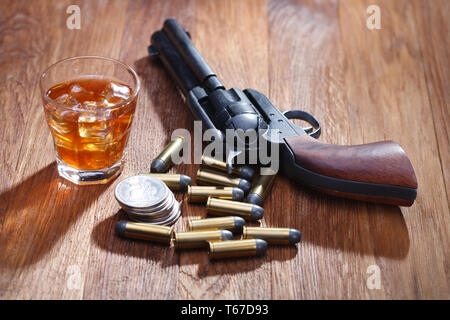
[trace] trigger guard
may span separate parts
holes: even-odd
[[[317,139],[320,135],[321,133],[321,129],[320,124],[316,118],[309,113],[305,111],[299,110],[288,110],[283,112],[283,115],[288,119],[295,119],[302,120],[307,122],[312,126],[310,127],[302,128],[308,135],[312,137]],[[315,130],[313,129],[316,128]]]

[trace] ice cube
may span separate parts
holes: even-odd
[[[101,152],[107,151],[108,145],[107,143],[86,143],[88,144],[83,144],[83,150],[93,152],[103,151]]]
[[[53,137],[54,137],[54,141],[57,146],[61,148],[70,149],[70,150],[73,149],[74,144],[73,143],[70,139],[62,135],[56,133]]]
[[[78,129],[80,137],[85,138],[92,138],[95,140],[101,139],[102,140],[106,140],[110,132],[107,118],[103,115],[98,115],[92,112],[84,112],[79,115],[78,122]]]
[[[77,83],[75,83],[70,86],[70,89],[69,94],[79,101],[83,101],[87,99],[95,99],[96,96],[94,91],[92,91],[88,90],[81,85]]]
[[[100,100],[102,101],[85,101],[83,102],[81,107],[84,109],[89,110],[94,110],[96,109],[108,107],[108,104],[106,100],[105,102],[105,99]]]
[[[69,110],[61,109],[63,108],[55,106],[51,109],[46,109],[46,115],[47,121],[49,125],[53,130],[62,135],[65,135],[73,131],[74,127],[74,112]]]
[[[85,91],[86,91],[83,87],[78,84],[73,84],[72,86],[71,84],[70,91],[72,93],[79,93]]]
[[[79,103],[72,95],[68,94],[62,94],[62,95],[56,98],[56,102],[67,107],[75,107],[80,104]]]
[[[106,99],[111,102],[111,99],[118,98],[122,99],[120,100],[125,100],[129,98],[131,94],[130,89],[128,86],[126,86],[111,82],[106,87],[101,93],[102,96]]]

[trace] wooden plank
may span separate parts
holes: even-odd
[[[39,23],[30,14],[30,10],[23,3],[10,1],[9,3],[2,3],[1,8],[2,16],[0,22],[0,38],[2,45],[0,50],[1,54],[0,61],[0,137],[3,144],[8,146],[1,151],[2,167],[0,174],[0,190],[2,194],[0,212],[6,212],[10,197],[5,197],[7,190],[13,186],[16,179],[17,162],[22,146],[23,137],[30,113],[29,111],[36,84],[36,75],[39,70],[39,61],[42,48],[46,44],[42,41],[30,41],[30,35],[34,33],[39,34]],[[30,72],[22,72],[24,67]],[[6,216],[2,213],[0,221]]]
[[[224,1],[220,2],[196,1],[196,7],[195,32],[191,32],[195,46],[197,47],[226,87],[235,87],[243,89],[248,87],[256,88],[267,93],[268,86],[267,77],[268,73],[267,40],[267,10],[265,1]],[[205,251],[190,251],[180,252],[180,275],[177,282],[176,297],[188,299],[267,299],[271,297],[271,283],[266,279],[270,278],[270,264],[266,258],[209,262]],[[187,218],[192,216],[205,217],[205,206],[184,206],[183,225],[185,229]],[[242,30],[252,30],[251,34]],[[195,176],[194,170],[191,176]]]
[[[1,242],[2,267],[7,268],[2,275],[2,293],[11,298],[61,298],[80,299],[82,295],[89,253],[90,236],[97,202],[102,203],[101,195],[109,186],[78,187],[64,181],[57,176],[53,144],[43,115],[41,97],[35,80],[30,97],[30,104],[26,113],[29,119],[23,130],[24,137],[18,164],[15,172],[16,184],[6,195],[10,200],[2,226]],[[101,55],[105,56],[118,54],[119,45],[116,40],[115,33],[121,34],[122,23],[116,24],[107,17],[99,19],[99,11],[106,15],[109,9],[116,11],[116,21],[120,22],[123,18],[120,1],[112,2],[91,2],[82,13],[82,30],[70,30],[66,28],[66,9],[70,2],[36,2],[30,7],[30,2],[22,1],[12,14],[21,17],[25,20],[35,21],[26,37],[17,42],[19,48],[21,44],[27,48],[30,42],[35,45],[36,65],[30,69],[17,68],[30,73],[29,77],[35,79],[47,66],[62,58],[83,54]],[[8,130],[15,132],[16,128],[11,121]],[[92,45],[86,44],[86,39],[93,39]],[[105,29],[111,30],[111,34],[103,34]],[[55,19],[47,19],[49,15]]]
[[[5,4],[2,19],[2,38],[4,45],[2,49],[2,95],[5,105],[2,109],[5,113],[2,117],[2,141],[6,141],[8,147],[3,150],[3,158],[2,183],[10,187],[2,190],[1,198],[2,206],[0,241],[2,277],[1,282],[1,294],[10,297],[15,297],[23,287],[23,268],[33,263],[51,247],[50,243],[44,244],[40,243],[39,235],[41,231],[40,220],[33,225],[26,219],[32,219],[41,203],[32,201],[38,199],[36,194],[31,193],[37,185],[42,184],[42,190],[48,189],[50,180],[55,179],[55,167],[46,163],[41,164],[41,150],[35,150],[39,157],[36,161],[29,162],[27,166],[21,165],[24,150],[27,143],[26,136],[35,117],[33,111],[42,110],[37,108],[39,94],[36,90],[37,86],[37,76],[41,70],[41,61],[44,56],[45,47],[49,44],[45,41],[44,30],[39,17],[29,6],[28,2],[23,1]],[[47,133],[43,139],[38,134],[37,139],[32,142],[44,150],[47,143]],[[34,198],[27,201],[27,194]],[[36,162],[38,170],[33,174]],[[41,252],[35,247],[44,247]],[[53,192],[57,189],[53,182]],[[32,294],[23,292],[22,296]]]
[[[449,105],[450,97],[449,61],[450,53],[449,47],[450,41],[448,34],[449,24],[444,14],[450,10],[449,1],[434,1],[421,3],[417,2],[414,5],[414,17],[416,22],[415,29],[418,35],[417,39],[421,49],[423,62],[422,63],[424,71],[433,119],[442,171],[447,194],[447,202],[450,198],[450,187],[448,183],[450,179],[449,162],[450,164],[450,144],[448,123],[450,118],[450,109]]]
[[[332,143],[345,144],[365,143],[385,139],[395,139],[404,147],[411,159],[418,175],[420,190],[434,189],[431,193],[437,195],[444,187],[441,179],[426,179],[426,172],[440,172],[439,159],[418,159],[435,150],[437,141],[433,138],[421,136],[422,130],[434,131],[432,117],[422,112],[429,107],[424,75],[415,66],[420,53],[415,36],[411,31],[412,18],[404,13],[411,9],[406,2],[381,2],[383,30],[369,31],[365,25],[367,3],[363,1],[335,2],[322,6],[313,1],[281,3],[272,1],[269,11],[271,44],[277,41],[280,45],[271,46],[270,55],[278,65],[271,65],[270,97],[278,105],[297,105],[317,115],[324,125],[322,140]],[[446,255],[438,245],[440,237],[431,235],[427,228],[436,228],[424,222],[420,215],[424,212],[436,212],[434,219],[442,221],[441,228],[444,234],[447,206],[444,199],[438,197],[431,202],[426,202],[427,208],[422,207],[424,198],[431,196],[419,191],[419,199],[413,207],[400,209],[373,205],[362,205],[321,196],[303,198],[300,194],[298,211],[306,213],[299,225],[305,230],[303,248],[308,253],[300,258],[305,274],[314,275],[314,284],[307,288],[301,283],[291,296],[310,298],[331,298],[338,297],[365,298],[444,297],[448,289],[443,264]],[[383,278],[383,290],[368,290],[366,286],[367,267],[375,263],[380,267]],[[433,267],[434,272],[421,275],[418,285],[413,275]],[[317,246],[331,249],[325,253]],[[286,86],[280,90],[280,78]],[[411,126],[417,130],[405,132]],[[435,265],[429,266],[427,261],[434,261]],[[277,269],[273,277],[280,277]],[[327,206],[316,207],[325,202]]]
[[[449,9],[446,1],[376,1],[381,9],[381,30],[366,29],[367,8],[372,2],[363,0],[322,2],[310,0],[287,1],[121,1],[8,1],[0,3],[0,138],[4,145],[1,155],[0,188],[0,297],[4,299],[28,298],[99,299],[310,299],[326,298],[382,299],[449,298],[448,276],[450,251],[448,167],[449,157],[448,121],[449,117],[448,26],[444,13]],[[204,250],[181,251],[145,242],[120,239],[114,233],[114,223],[123,218],[112,192],[120,178],[105,186],[76,187],[57,176],[52,140],[43,116],[37,77],[50,64],[62,58],[78,55],[102,55],[119,59],[133,66],[143,82],[126,158],[127,162],[121,178],[149,169],[150,162],[168,142],[172,131],[180,127],[193,131],[192,117],[161,63],[149,61],[146,51],[150,36],[171,15],[190,31],[194,43],[227,87],[254,88],[264,93],[281,109],[303,109],[315,115],[323,124],[322,141],[338,144],[355,144],[393,138],[403,146],[416,170],[419,186],[418,200],[411,208],[390,207],[337,199],[310,191],[283,177],[278,177],[264,206],[266,212],[262,226],[295,227],[303,232],[303,241],[296,247],[270,247],[264,258],[210,262]],[[205,217],[203,205],[188,205],[181,193],[176,195],[182,203],[183,217],[174,228],[185,231],[188,217]],[[66,7],[77,3],[81,9],[81,30],[67,30],[66,25]],[[367,288],[368,268],[374,264],[381,269],[381,290]],[[197,165],[180,165],[171,170],[195,177]]]
[[[363,20],[360,27],[350,24],[348,19],[342,20],[343,33],[346,52],[350,60],[348,77],[346,83],[351,101],[361,101],[359,105],[365,107],[360,114],[366,116],[360,118],[363,126],[375,130],[374,123],[381,131],[370,137],[374,140],[378,136],[387,139],[394,139],[401,144],[409,156],[415,169],[419,185],[418,199],[413,207],[401,209],[409,240],[409,249],[404,257],[395,262],[376,255],[376,262],[380,267],[385,278],[385,293],[387,297],[397,298],[408,297],[424,298],[445,297],[448,293],[448,284],[444,266],[445,254],[442,244],[441,232],[448,234],[448,204],[440,194],[445,188],[442,178],[437,180],[430,176],[429,172],[440,172],[440,164],[437,158],[430,159],[427,155],[436,153],[437,143],[435,138],[426,134],[433,131],[433,120],[431,116],[428,93],[426,89],[426,79],[421,69],[416,67],[420,64],[422,56],[414,29],[415,23],[413,16],[414,7],[410,1],[384,1],[379,4],[383,15],[383,29],[378,32],[365,29]],[[355,15],[365,8],[365,2],[362,6],[344,7],[340,14]],[[350,85],[363,76],[367,79],[367,86],[357,87]],[[407,242],[406,232],[404,238],[398,237],[401,233],[395,232],[390,245],[399,241]],[[356,37],[350,36],[350,30],[364,30],[366,36]],[[376,217],[379,222],[378,216],[370,215],[371,219]]]
[[[138,73],[142,82],[135,123],[128,143],[127,164],[121,178],[141,172],[148,172],[151,162],[170,140],[170,133],[177,128],[191,126],[190,116],[172,82],[159,63],[150,61],[147,57],[147,47],[150,43],[151,32],[161,28],[166,17],[175,16],[188,28],[193,28],[194,3],[186,1],[170,2],[142,2],[132,1],[118,10],[125,11],[123,32],[120,43],[120,59],[133,66]],[[89,260],[90,268],[87,275],[87,284],[84,290],[84,298],[93,299],[100,297],[111,299],[169,299],[175,297],[176,282],[179,274],[178,257],[173,250],[165,246],[144,242],[120,239],[114,233],[114,226],[117,221],[127,218],[121,213],[112,193],[117,181],[112,184],[107,198],[101,203],[102,209],[97,211],[95,215],[96,225],[93,231],[93,240]],[[182,195],[178,194],[177,199],[182,201]],[[184,168],[175,168],[184,173]]]
[[[373,264],[373,245],[365,235],[369,233],[367,205],[352,201],[340,200],[314,193],[282,177],[278,180],[265,206],[269,212],[284,212],[280,214],[270,216],[272,225],[295,227],[303,231],[303,238],[298,255],[288,251],[279,252],[280,256],[291,257],[288,263],[276,262],[272,274],[272,282],[276,283],[274,297],[301,299],[320,298],[335,298],[339,293],[342,298],[359,297],[366,297],[364,275],[367,266]],[[270,33],[270,97],[275,105],[283,109],[300,109],[310,112],[322,123],[323,129],[321,140],[331,143],[348,144],[362,130],[352,127],[351,105],[346,94],[344,65],[346,58],[340,42],[339,5],[336,1],[321,5],[313,1],[285,2],[271,1],[269,11]]]
[[[449,243],[450,239],[450,227],[448,227],[448,215],[450,204],[450,173],[449,169],[450,157],[450,144],[449,134],[450,110],[449,106],[450,96],[450,75],[448,70],[450,70],[449,61],[450,55],[449,48],[450,46],[448,32],[450,25],[444,14],[450,10],[448,1],[434,1],[424,3],[416,2],[412,9],[416,22],[414,31],[418,36],[416,37],[422,52],[422,62],[430,106],[430,111],[432,115],[437,143],[437,149],[440,160],[441,172],[435,171],[428,178],[433,181],[444,179],[443,180],[446,192],[442,189],[436,190],[434,198],[446,202],[441,213],[438,211],[435,213],[443,218],[438,221],[433,222],[439,226],[436,231],[439,238],[438,243]],[[444,254],[444,270],[448,275],[450,268],[450,247],[446,245],[440,246]],[[437,154],[433,154],[433,158],[437,158]],[[447,276],[447,287],[449,284],[449,280]],[[432,134],[431,130],[428,134]]]

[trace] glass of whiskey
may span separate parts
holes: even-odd
[[[140,85],[139,79],[135,71],[127,65],[115,59],[93,56],[81,56],[62,60],[52,65],[40,77],[40,88],[44,107],[45,117],[52,135],[56,151],[56,158],[59,175],[64,178],[76,184],[93,184],[106,183],[119,175],[123,166],[123,157],[134,116]]]

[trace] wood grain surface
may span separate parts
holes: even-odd
[[[444,0],[377,0],[381,13],[381,30],[368,30],[366,8],[376,1],[353,0],[329,1],[258,1],[193,1],[28,1],[0,1],[0,137],[1,141],[0,198],[0,299],[265,299],[449,299],[450,233],[449,199],[450,195],[449,100],[450,90],[448,18],[449,2]],[[413,207],[403,208],[338,199],[303,188],[284,177],[278,177],[265,203],[263,226],[298,228],[303,232],[302,242],[296,247],[271,247],[263,258],[210,262],[205,251],[177,251],[161,245],[121,239],[114,234],[114,223],[124,218],[113,196],[114,186],[123,178],[149,169],[151,161],[169,141],[171,132],[179,127],[193,130],[193,119],[163,67],[147,59],[147,47],[151,33],[161,27],[164,19],[173,16],[190,31],[194,43],[227,87],[254,88],[265,93],[282,111],[297,108],[313,113],[323,126],[321,141],[336,144],[360,144],[393,139],[403,147],[415,169],[419,186],[417,199]],[[56,60],[77,55],[100,55],[119,59],[133,66],[142,80],[142,89],[126,155],[127,163],[121,176],[107,185],[78,187],[58,177],[52,140],[44,118],[38,83],[40,73]],[[202,205],[188,205],[183,194],[177,193],[177,199],[182,202],[182,219],[177,222],[176,231],[186,228],[188,217],[204,217],[206,212]],[[66,7],[75,3],[81,7],[81,30],[68,30]],[[368,284],[374,265],[380,269],[381,288],[375,290]],[[180,165],[171,170],[194,177],[198,165]]]

